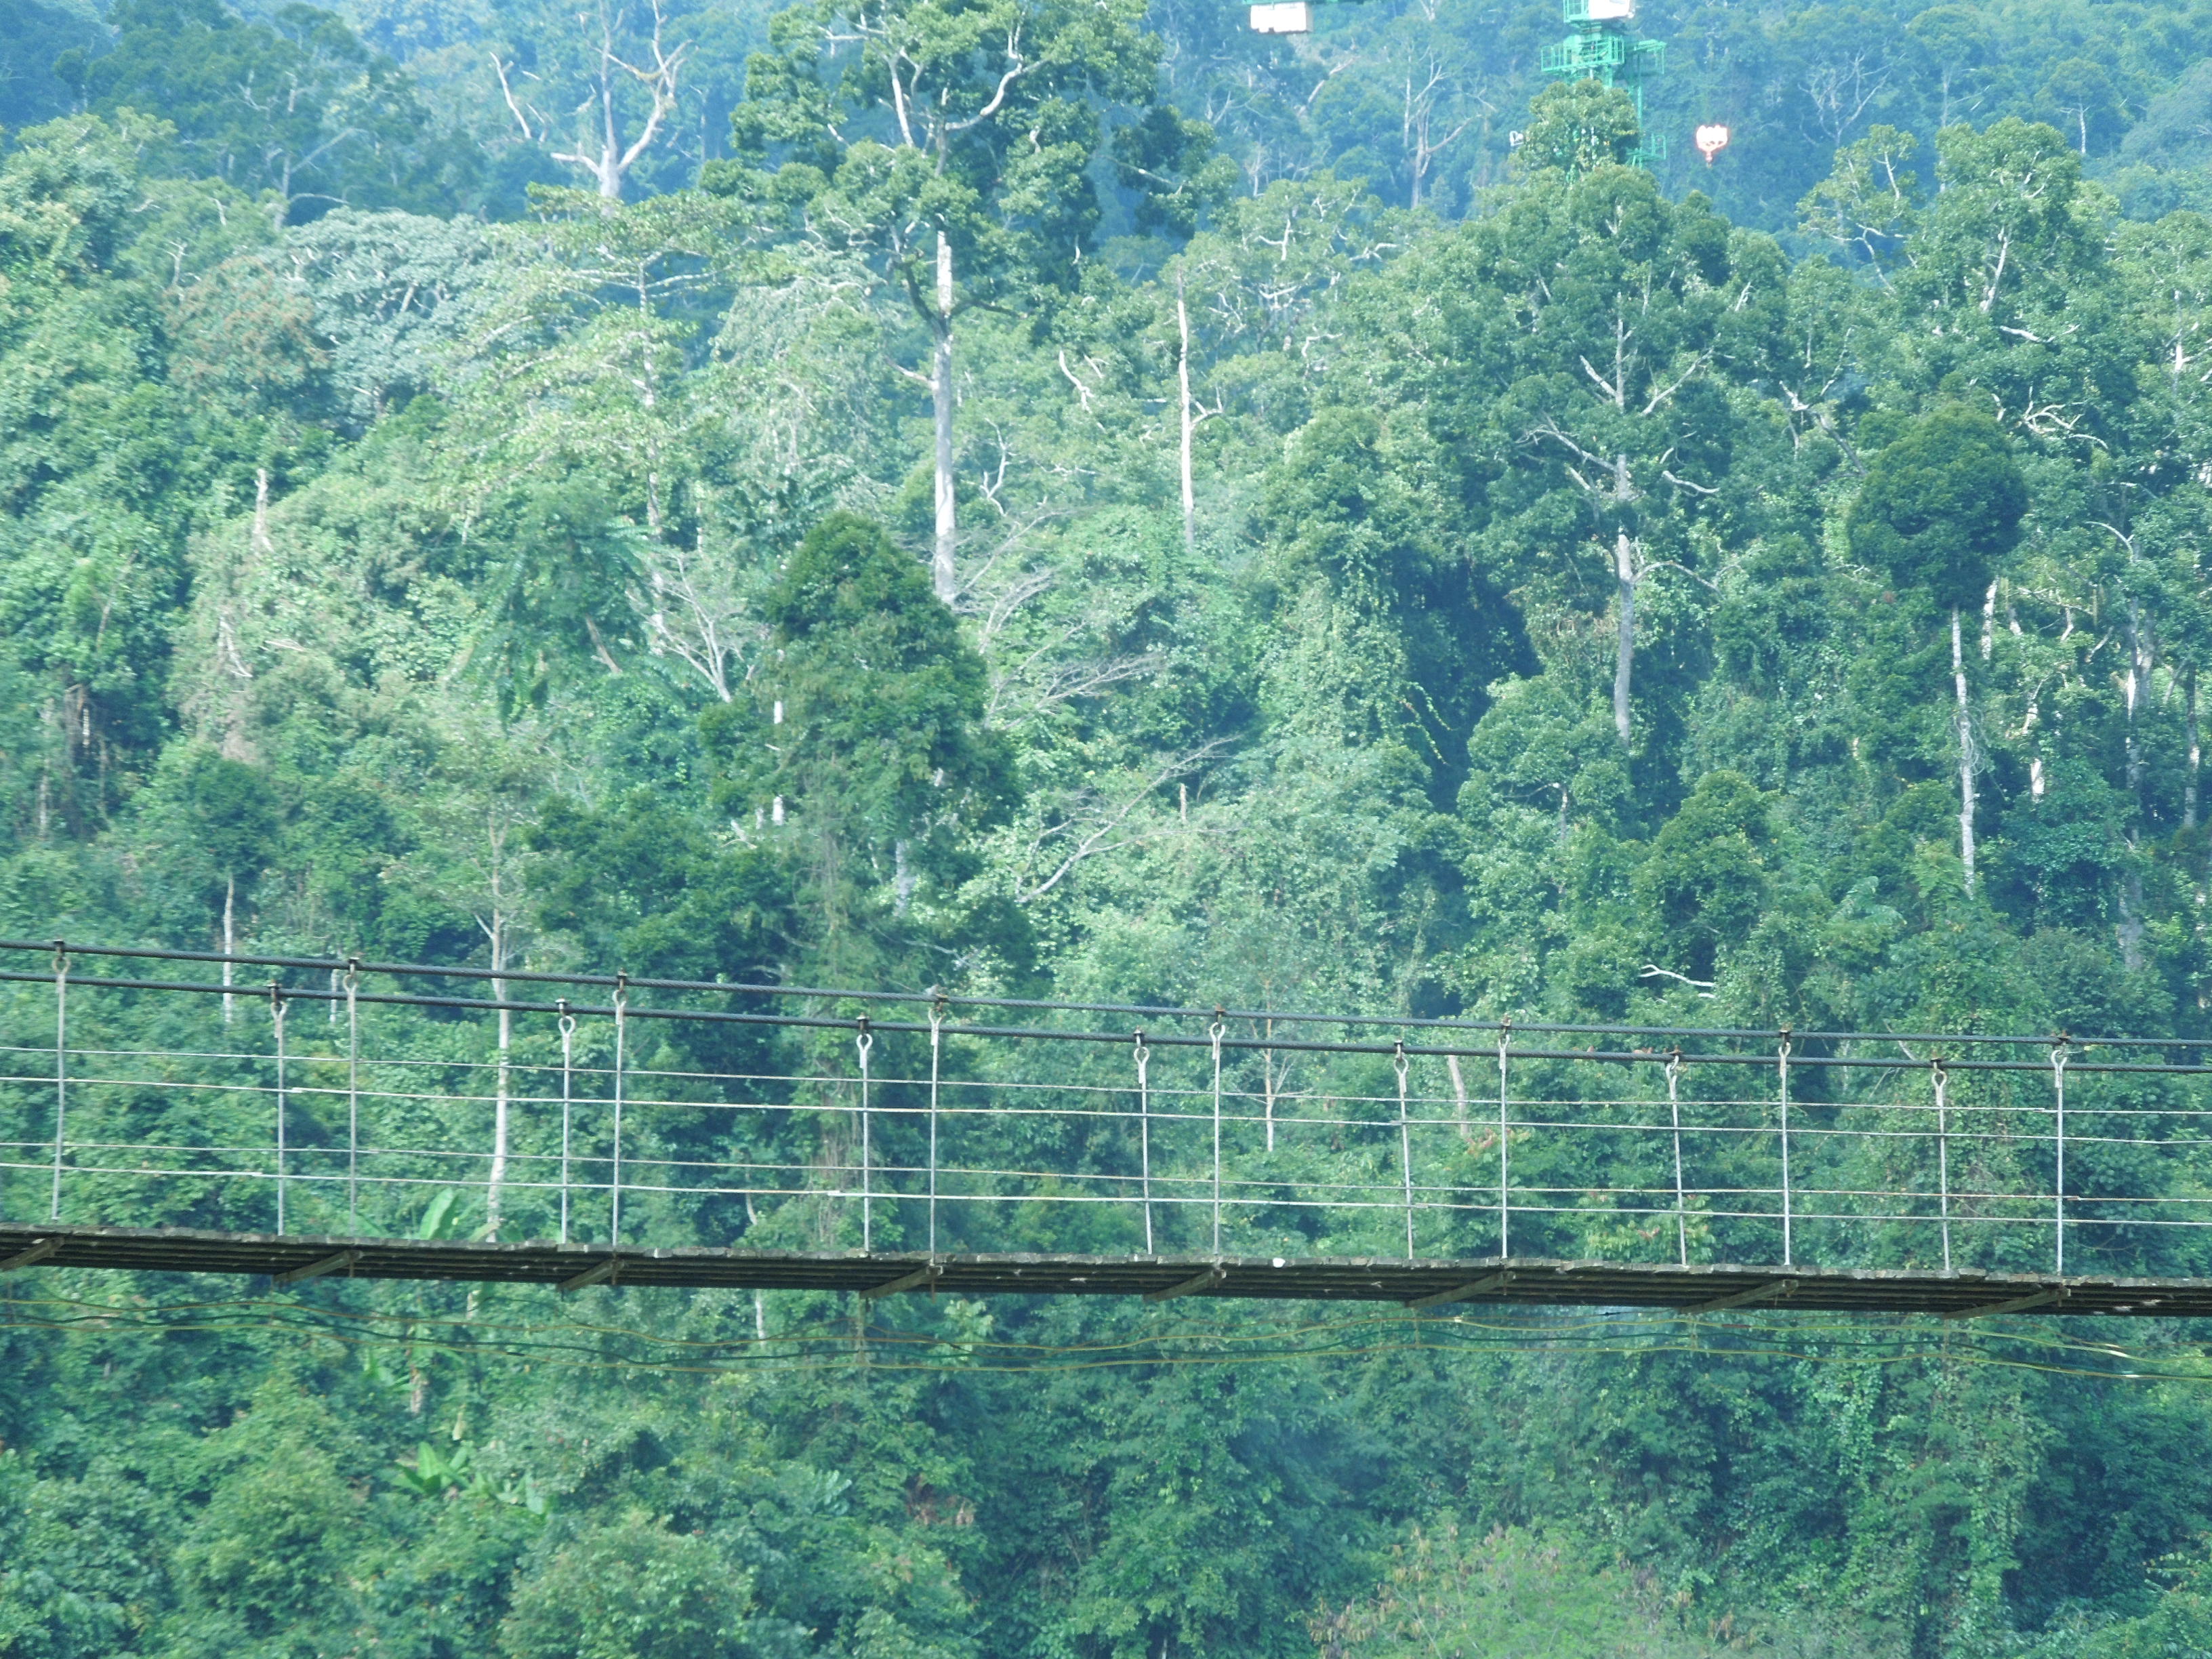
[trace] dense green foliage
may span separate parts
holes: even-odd
[[[1742,1025],[2212,1034],[2199,671],[2212,666],[2212,221],[2203,217],[2211,15],[2180,4],[1653,8],[1639,26],[1675,47],[1650,127],[1736,126],[1718,167],[1632,170],[1626,100],[1571,86],[1530,105],[1548,4],[1331,7],[1310,42],[1250,37],[1233,8],[818,2],[793,10],[385,4],[270,8],[15,0],[0,37],[0,923],[14,936],[1122,1000]],[[353,1345],[211,1313],[191,1329],[0,1330],[0,1655],[1136,1656],[1332,1653],[2170,1655],[2212,1651],[2212,1445],[2201,1390],[1985,1365],[1935,1339],[1893,1364],[1856,1354],[1420,1352],[1240,1365],[1226,1336],[1170,1363],[997,1371],[951,1345],[989,1334],[1053,1352],[1156,1334],[1175,1310],[932,1300],[892,1310],[928,1362],[635,1372],[616,1326],[720,1344],[844,1318],[833,1297],[592,1291],[558,1364],[507,1330],[566,1316],[530,1295],[322,1283],[280,1296],[399,1322],[403,1335]],[[639,1224],[775,1244],[858,1243],[849,1206],[665,1203]],[[794,1112],[771,1126],[674,1125],[653,1154],[832,1161],[831,1131]],[[183,1091],[134,1106],[149,1139],[220,1137],[219,1107]],[[133,1221],[264,1222],[210,1183]],[[381,1219],[435,1234],[502,1224],[484,1201]],[[758,1052],[743,1034],[658,1060],[728,1070]],[[43,1268],[4,1295],[119,1293]],[[2111,1267],[2203,1267],[2185,1236]],[[1278,1245],[1370,1249],[1358,1218]],[[457,1064],[483,1034],[422,1025]],[[2134,1180],[2123,1147],[2084,1179]]]
[[[1941,607],[1955,610],[1974,605],[1995,578],[1995,562],[2015,546],[2027,491],[2003,434],[1994,420],[1977,410],[1948,408],[1936,410],[1872,458],[1844,524],[1851,550],[1863,563],[1889,574],[1899,587],[1923,587]]]

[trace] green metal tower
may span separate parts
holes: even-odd
[[[1629,33],[1634,16],[1634,0],[1562,0],[1562,17],[1571,32],[1560,42],[1543,49],[1539,64],[1543,74],[1567,81],[1590,79],[1626,90],[1633,100],[1640,131],[1644,124],[1644,81],[1664,72],[1665,42],[1637,39]],[[1663,137],[1643,133],[1633,159],[1640,166],[1664,160],[1667,147]]]

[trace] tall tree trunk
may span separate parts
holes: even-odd
[[[932,568],[936,595],[949,605],[955,597],[956,501],[954,486],[952,344],[953,281],[952,253],[949,240],[941,230],[938,234],[936,266],[937,313],[932,322],[934,342],[932,384],[935,428],[935,538]]]
[[[2143,896],[2139,852],[2142,806],[2143,760],[2136,721],[2137,706],[2149,682],[2138,601],[2130,595],[2128,616],[2130,656],[2126,683],[2125,775],[2132,812],[2126,836],[2130,860],[2120,883],[2118,936],[2124,967],[2131,972],[2142,966]]]
[[[601,79],[601,97],[603,120],[602,156],[599,166],[592,169],[597,177],[599,194],[604,201],[617,202],[622,200],[623,183],[620,158],[620,145],[617,134],[612,108],[611,87],[608,82],[604,56]]]
[[[1974,750],[1963,655],[1960,611],[1954,606],[1951,620],[1951,652],[1960,756],[1960,775],[1961,793],[1960,842],[1965,890],[1970,896],[1974,893],[1976,877]]]
[[[2197,826],[2201,759],[2201,746],[2197,710],[2197,672],[2192,665],[2185,673],[2187,722],[2188,763],[2184,792],[2185,828],[2194,830]]]
[[[1179,270],[1176,277],[1176,312],[1179,337],[1177,365],[1180,416],[1180,477],[1184,538],[1187,550],[1194,547],[1194,435],[1196,424],[1192,403],[1189,368],[1190,341],[1183,273]]]
[[[1618,532],[1615,551],[1617,593],[1617,651],[1613,696],[1614,720],[1619,738],[1626,748],[1630,744],[1632,734],[1632,707],[1631,696],[1634,642],[1635,574],[1632,546],[1624,529]]]

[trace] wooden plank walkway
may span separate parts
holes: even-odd
[[[2011,1313],[2179,1317],[2212,1316],[2212,1281],[1900,1270],[1826,1269],[1737,1264],[1679,1266],[1526,1259],[1445,1260],[1162,1257],[781,1251],[702,1247],[659,1249],[541,1242],[497,1243],[237,1234],[179,1229],[139,1230],[0,1222],[0,1273],[46,1267],[258,1276],[287,1284],[331,1277],[542,1285],[574,1289],[605,1282],[629,1287],[805,1289],[874,1295],[927,1291],[965,1295],[1100,1295],[1393,1302],[1411,1305],[1617,1306],[1717,1312],[1736,1307],[1970,1317]]]

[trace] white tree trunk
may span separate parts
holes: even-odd
[[[2186,672],[2188,767],[2185,784],[2185,828],[2194,831],[2198,822],[2201,761],[2201,738],[2197,707],[2197,671],[2193,665]],[[2192,884],[2199,904],[2203,903],[2206,892],[2205,872],[2201,866]]]
[[[2129,600],[2130,659],[2126,681],[2125,776],[2132,811],[2125,838],[2131,859],[2120,883],[2118,930],[2124,968],[2133,972],[2143,963],[2144,902],[2139,854],[2144,763],[2135,719],[2139,701],[2149,687],[2152,665],[2143,641],[2139,603],[2131,594]]]
[[[954,479],[952,346],[953,265],[950,240],[941,230],[938,234],[936,267],[937,313],[933,324],[934,343],[932,384],[935,430],[935,535],[933,564],[933,584],[938,597],[949,605],[956,595],[955,549],[957,524]]]
[[[1625,531],[1618,532],[1615,551],[1617,595],[1617,649],[1613,696],[1614,720],[1619,738],[1626,748],[1632,743],[1632,687],[1634,632],[1635,573],[1632,546]]]
[[[602,154],[597,165],[586,164],[596,179],[599,196],[605,201],[620,202],[623,192],[623,170],[621,161],[621,146],[617,136],[611,86],[603,58],[600,89],[603,124]]]
[[[226,879],[226,896],[222,919],[222,951],[226,959],[222,965],[222,983],[228,988],[233,982],[234,965],[228,958],[234,953],[234,908],[235,878],[234,874]],[[231,1023],[233,1016],[233,998],[227,989],[222,998],[222,1021],[227,1025]]]
[[[2193,666],[2186,670],[2185,681],[2187,719],[2188,768],[2185,781],[2185,828],[2192,830],[2197,827],[2201,760],[2201,746],[2198,719],[2196,671]]]
[[[1177,363],[1180,416],[1180,483],[1184,537],[1187,550],[1194,547],[1194,438],[1196,423],[1192,401],[1189,366],[1190,339],[1183,274],[1177,270],[1176,294],[1179,341]]]
[[[1960,842],[1965,890],[1970,896],[1974,892],[1976,878],[1975,809],[1975,760],[1963,653],[1960,611],[1954,606],[1951,620],[1951,652],[1960,756],[1960,776],[1961,793]]]

